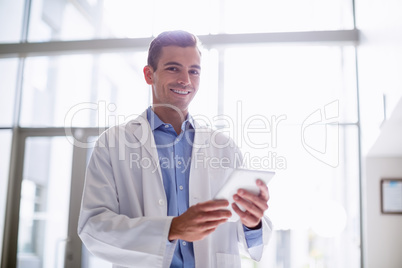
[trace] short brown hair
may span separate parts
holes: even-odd
[[[191,47],[196,47],[201,55],[199,47],[199,42],[198,38],[194,35],[188,32],[180,30],[175,31],[167,31],[163,32],[156,37],[150,44],[148,54],[148,65],[153,68],[154,72],[157,68],[157,64],[161,55],[162,48],[168,46]]]

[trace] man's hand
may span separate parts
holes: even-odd
[[[172,221],[168,238],[170,241],[178,239],[186,240],[190,242],[200,240],[211,233],[221,224],[226,222],[231,216],[231,212],[226,209],[229,204],[228,200],[212,200],[203,203],[199,203],[189,208],[186,212],[179,216],[172,219]]]
[[[256,228],[260,223],[264,213],[268,208],[269,193],[268,188],[263,181],[257,179],[256,184],[260,188],[260,192],[257,196],[243,189],[239,189],[233,197],[235,203],[231,204],[233,209],[239,216],[243,225],[251,229]],[[243,207],[246,211],[242,211],[237,204]]]

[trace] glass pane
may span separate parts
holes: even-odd
[[[24,0],[15,0],[11,1],[5,0],[0,0],[0,43],[16,43],[20,42],[22,29],[24,8]]]
[[[23,177],[21,193],[20,215],[18,245],[18,268],[34,268],[39,267],[43,268],[64,267],[64,254],[67,236],[68,218],[70,197],[71,175],[72,155],[73,147],[65,137],[29,137],[26,141]]]
[[[38,0],[32,0],[30,23],[28,38],[29,42],[34,42],[54,40],[67,40],[92,39],[96,37],[94,23],[96,23],[95,18],[96,15],[91,13],[86,13],[86,6],[81,5],[86,1],[75,1],[74,3],[70,1]]]
[[[28,58],[24,72],[25,76],[23,88],[23,96],[20,126],[49,126],[54,127],[89,126],[94,127],[115,125],[143,112],[149,103],[149,89],[143,78],[143,68],[146,64],[146,52],[137,52],[139,53],[123,54],[79,55],[74,55],[51,57],[42,57]]]
[[[359,191],[358,135],[356,126],[341,126],[342,123],[356,122],[356,93],[354,75],[354,56],[353,48],[343,47],[306,46],[300,47],[292,46],[230,48],[225,50],[225,73],[224,102],[225,116],[214,125],[224,124],[223,130],[232,137],[243,152],[245,166],[255,169],[275,170],[277,174],[269,186],[271,198],[268,213],[276,227],[275,234],[263,261],[258,267],[358,267],[360,262]]]
[[[229,33],[278,32],[301,31],[335,30],[348,29],[353,29],[353,22],[352,1],[348,0],[327,0],[323,1],[297,0],[268,1],[264,0],[252,0],[246,1],[238,0],[224,1],[224,32]]]
[[[288,124],[303,124],[307,117],[313,113],[321,106],[335,102],[339,113],[336,117],[339,122],[357,122],[357,110],[354,56],[353,47],[300,46],[260,46],[255,47],[230,48],[225,50],[225,73],[224,102],[225,114],[233,118],[243,117],[243,123],[253,115],[261,115],[268,118],[272,116],[284,116]]]
[[[18,59],[0,59],[0,72],[2,77],[0,80],[0,90],[1,94],[0,103],[0,127],[11,127],[13,122],[13,114],[17,77],[18,63]]]
[[[277,148],[261,149],[251,148],[244,145],[242,149],[247,157],[246,165],[256,168],[260,164],[265,168],[274,170],[278,173],[269,185],[270,195],[269,209],[267,213],[274,224],[275,234],[267,251],[258,267],[360,267],[359,187],[357,127],[353,126],[346,127],[328,126],[327,133],[339,133],[339,139],[334,139],[331,134],[326,137],[330,143],[327,154],[337,155],[339,162],[335,167],[326,163],[326,154],[314,155],[315,150],[309,149],[319,149],[317,144],[305,143],[305,147],[301,145],[300,126],[283,125],[278,127],[277,136]],[[321,137],[320,129],[314,129],[307,133],[314,137]],[[325,139],[320,140],[325,143]]]
[[[12,136],[12,130],[0,130],[0,149],[1,147],[0,154],[0,241],[3,241],[3,237],[5,214],[6,202],[8,183],[9,169],[10,159],[10,155]],[[0,245],[0,258],[1,260],[2,246],[2,242]]]
[[[155,0],[153,8],[154,34],[157,34],[163,31],[177,29],[187,30],[199,35],[203,34],[204,35],[209,34],[212,28],[219,24],[219,19],[218,14],[215,9],[219,5],[212,2],[218,2],[220,1],[178,0],[167,1],[163,0]],[[172,14],[176,14],[176,16],[172,16]]]
[[[210,125],[210,122],[212,122],[214,116],[216,116],[218,112],[218,85],[219,64],[218,51],[214,49],[209,50],[202,50],[201,69],[201,77],[199,90],[190,105],[189,113],[200,122],[203,122]]]
[[[353,13],[351,0],[302,1],[298,0],[274,1],[258,0],[243,1],[237,0],[232,1],[222,0],[218,1],[180,0],[165,1],[161,0],[148,1],[130,0],[108,0],[100,1],[94,0],[64,1],[42,0],[33,0],[29,36],[29,41],[68,40],[117,37],[122,38],[127,37],[132,38],[149,37],[157,34],[164,30],[183,29],[199,35],[222,33],[238,33],[306,31],[353,29]]]
[[[167,29],[185,29],[193,32],[197,34],[208,34],[212,25],[216,25],[218,16],[215,14],[214,21],[211,20],[210,11],[212,5],[217,6],[213,1],[187,1],[180,0],[168,1],[157,0],[152,2],[126,0],[84,1],[86,0],[74,1],[33,0],[32,5],[30,29],[29,30],[29,41],[68,40],[119,37],[127,37],[131,38],[148,37]],[[180,16],[171,16],[172,13],[177,13],[179,5]],[[195,4],[197,8],[197,12],[193,12]]]

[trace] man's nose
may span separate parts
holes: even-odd
[[[184,73],[181,73],[178,79],[178,83],[181,85],[186,86],[191,84],[190,75],[186,72],[182,72]]]

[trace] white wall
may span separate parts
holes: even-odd
[[[402,178],[402,157],[398,158],[384,158],[370,157],[366,159],[366,184],[367,184],[365,197],[366,205],[366,215],[365,219],[366,233],[366,268],[373,268],[384,267],[391,268],[398,268],[402,267],[402,215],[381,214],[380,189],[380,180],[383,178]]]
[[[364,251],[366,267],[391,267],[402,267],[402,215],[397,215],[381,214],[381,190],[380,181],[384,178],[402,178],[402,99],[401,99],[390,118],[382,125],[380,135],[370,150],[365,160],[363,197],[364,205],[363,229],[364,231]]]
[[[402,144],[402,135],[386,135],[380,131],[384,116],[383,95],[385,95],[387,102],[386,108],[387,120],[393,111],[402,95],[402,0],[355,0],[356,14],[356,26],[360,32],[360,42],[357,53],[360,100],[360,113],[362,152],[362,173],[363,223],[363,250],[365,267],[370,268],[384,267],[391,268],[402,268],[402,215],[382,215],[380,207],[380,180],[385,177],[392,178],[398,177],[402,178],[402,152],[395,152],[395,143]],[[386,148],[394,148],[393,152]],[[396,125],[395,129],[399,129]]]

